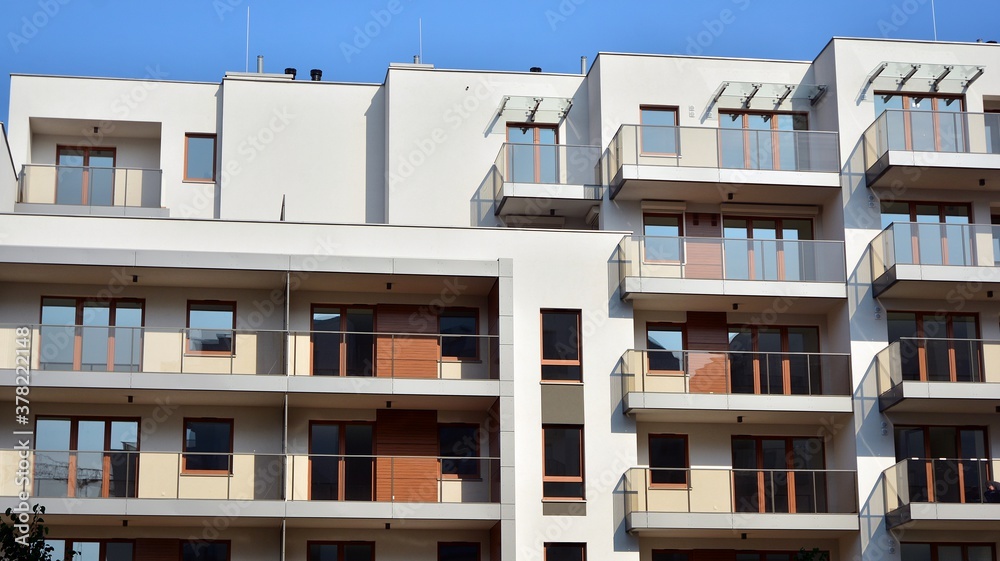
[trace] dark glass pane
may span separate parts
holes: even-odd
[[[341,345],[341,326],[342,316],[339,308],[317,308],[313,312],[312,322],[313,366],[312,375],[340,375]]]
[[[347,456],[344,461],[344,482],[345,488],[344,499],[349,500],[372,501],[374,457],[372,459],[373,449],[373,425],[364,425],[346,425],[345,430],[345,451]]]
[[[142,304],[138,302],[119,302],[115,304],[114,321],[116,326],[113,330],[114,342],[114,371],[138,372],[140,368],[143,316]]]
[[[374,544],[370,543],[349,543],[343,545],[344,551],[344,561],[370,561],[374,559]]]
[[[585,558],[585,546],[581,544],[545,544],[545,561],[583,561]]]
[[[543,365],[541,368],[541,376],[543,380],[562,381],[580,381],[582,378],[582,371],[580,366],[574,365]]]
[[[228,552],[229,544],[217,542],[187,542],[183,544],[182,555],[182,561],[229,561],[228,556]]]
[[[684,551],[671,551],[653,550],[652,555],[652,561],[690,561],[690,552]],[[740,561],[738,556],[741,554],[737,553],[737,561]],[[757,561],[756,559],[746,561]]]
[[[214,180],[215,176],[215,145],[216,141],[215,137],[194,137],[190,136],[186,138],[187,142],[186,178],[190,180]]]
[[[346,315],[346,376],[360,376],[371,377],[374,372],[373,354],[375,341],[374,336],[374,313],[372,309],[358,308],[360,309],[348,309]]]
[[[683,349],[683,328],[679,326],[659,326],[647,328],[648,369],[652,371],[682,371]]]
[[[584,486],[582,482],[543,482],[543,496],[549,498],[584,498]]]
[[[460,457],[476,458],[479,454],[478,427],[472,426],[441,426],[439,430],[439,453],[442,457],[441,464],[441,473],[446,474],[469,475],[477,475],[479,472],[477,460],[468,460],[456,459]]]
[[[450,543],[448,544],[439,544],[438,551],[438,561],[479,561],[480,557],[480,549],[479,544],[473,543]]]
[[[653,109],[642,109],[640,114],[642,153],[675,154],[679,153],[678,146],[679,146],[676,114],[675,110]]]
[[[233,352],[233,330],[235,310],[232,304],[205,304],[191,304],[189,316],[189,350],[193,351],[224,352]]]
[[[341,456],[340,435],[341,425],[335,424],[317,423],[310,426],[310,454],[311,479],[310,500],[339,500],[339,488]]]
[[[683,484],[687,482],[687,458],[686,439],[680,436],[651,436],[649,442],[649,464],[651,468],[651,482],[658,484]],[[672,468],[670,469],[655,469],[657,468]]]
[[[339,561],[338,556],[339,545],[335,544],[322,544],[310,543],[308,549],[308,561]]]
[[[472,312],[452,312],[444,311],[440,317],[439,322],[439,328],[441,335],[441,357],[472,358],[477,358],[477,341],[476,337],[477,319]]]
[[[40,366],[42,370],[72,370],[74,363],[75,335],[76,329],[72,326],[76,324],[76,300],[61,298],[46,298],[42,300],[41,331]]]
[[[230,471],[231,436],[231,424],[227,422],[209,421],[187,421],[185,431],[186,447],[185,464],[186,470],[201,470]],[[193,454],[189,452],[204,452],[213,454]]]
[[[542,358],[554,360],[579,360],[579,355],[578,312],[565,312],[547,311],[542,313]]]
[[[582,476],[581,453],[581,441],[582,429],[576,428],[549,427],[544,429],[544,450],[545,476]]]
[[[907,561],[932,561],[931,549],[931,545],[924,543],[917,544],[913,543],[900,543],[901,551],[901,558]]]
[[[104,561],[133,561],[133,544],[129,542],[110,542],[106,544],[106,557]]]

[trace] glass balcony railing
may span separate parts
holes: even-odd
[[[625,473],[625,514],[636,512],[659,513],[738,513],[857,514],[856,472],[852,471],[831,470],[691,468],[679,469],[636,467]]]
[[[538,198],[554,196],[556,186],[565,185],[574,185],[585,186],[586,199],[601,199],[601,181],[598,164],[601,152],[598,146],[566,145],[526,144],[504,143],[495,161],[495,168],[499,177],[494,183],[494,196],[497,203],[503,197],[503,183],[535,184]]]
[[[81,499],[104,498],[238,500],[274,500],[446,503],[495,503],[499,501],[499,459],[484,457],[459,457],[244,454],[195,452],[93,451],[51,451],[35,450],[28,456],[34,472],[27,490],[32,497],[73,498]],[[6,465],[17,465],[19,451],[0,451]],[[4,484],[2,496],[16,496],[22,489]]]
[[[633,125],[622,125],[610,143],[608,156],[609,180],[625,165],[789,171],[836,172],[840,171],[838,135],[834,132],[731,129],[700,127]]]
[[[101,372],[332,376],[453,379],[457,380],[498,379],[499,344],[496,336],[450,334],[197,329],[92,326],[82,325],[29,325],[30,367],[35,370]],[[0,351],[0,368],[15,368],[19,360],[17,326],[0,326],[0,342],[8,342]]]
[[[162,171],[158,169],[121,168],[28,164],[22,166],[18,188],[17,203],[50,204],[95,207],[128,207],[161,208]]]
[[[991,475],[998,467],[995,462],[987,459],[919,458],[911,458],[900,461],[883,472],[886,506],[886,512],[891,512],[914,503],[953,503],[963,504],[1000,502],[1000,491],[990,492],[988,487],[991,481]]]
[[[1000,341],[988,341],[969,339],[923,338],[901,338],[878,353],[875,362],[879,393],[884,394],[906,381],[970,383],[1000,383]]]
[[[912,151],[979,154],[1000,154],[1000,114],[990,113],[972,113],[953,111],[903,110],[887,109],[869,127],[863,135],[866,169],[870,168],[889,151]]]
[[[851,396],[850,356],[845,354],[805,353],[772,353],[729,351],[697,351],[629,350],[623,356],[623,393],[638,392],[681,394],[737,394],[819,396]]]
[[[881,232],[870,244],[873,270],[873,278],[877,278],[897,264],[981,267],[1000,267],[1000,226],[959,224],[894,222]]]
[[[838,241],[819,241],[680,237],[651,237],[634,235],[625,237],[619,246],[619,257],[620,280],[631,277],[726,280],[845,283],[846,278],[844,244]]]

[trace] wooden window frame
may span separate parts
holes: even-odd
[[[958,383],[958,371],[956,350],[953,341],[958,340],[954,336],[954,318],[959,317],[974,319],[976,328],[976,340],[981,340],[982,334],[979,312],[947,312],[900,310],[886,310],[886,316],[891,313],[908,314],[914,314],[917,330],[916,339],[923,340],[931,338],[936,339],[946,339],[952,341],[948,343],[949,367],[949,382]],[[925,318],[929,316],[945,317],[946,331],[944,337],[928,337],[924,329]],[[917,348],[917,356],[920,382],[928,382],[927,347],[919,342]],[[980,380],[984,380],[985,357],[981,348],[978,357],[980,370],[976,373]]]
[[[542,383],[551,384],[582,384],[584,379],[583,362],[582,309],[566,309],[542,308],[539,314],[540,340],[540,377]],[[578,358],[574,360],[566,359],[544,359],[544,319],[546,313],[561,314],[576,314],[576,331],[575,335]],[[578,366],[580,371],[579,379],[570,380],[550,379],[544,378],[544,366]]]
[[[184,356],[204,356],[227,357],[235,357],[237,352],[236,345],[237,301],[211,300],[187,300]],[[191,326],[191,313],[194,305],[229,306],[232,308],[232,347],[230,351],[211,351],[193,350],[191,347],[190,333],[192,329],[206,329]]]
[[[751,343],[751,349],[739,351],[751,353],[753,357],[754,393],[749,395],[765,395],[770,396],[783,395],[787,396],[796,394],[791,393],[791,362],[789,358],[791,351],[787,350],[789,346],[789,329],[801,329],[806,328],[815,330],[817,335],[817,349],[814,354],[822,354],[822,333],[819,326],[813,325],[765,325],[727,324],[727,332],[746,327],[750,327]],[[779,331],[781,336],[782,356],[782,394],[762,393],[761,381],[764,374],[761,368],[760,356],[768,351],[759,351],[759,328],[764,328]],[[728,393],[733,394],[732,388],[733,380],[731,367],[727,366]],[[811,395],[823,395],[823,388],[819,388]],[[729,352],[733,352],[730,348]]]
[[[940,558],[938,549],[940,546],[961,547],[963,561],[969,561],[968,549],[970,546],[979,547],[990,547],[992,553],[990,559],[996,560],[996,542],[950,542],[952,541],[938,542],[916,541],[915,542],[905,541],[900,541],[900,550],[903,545],[926,545],[930,546],[931,561],[939,561]]]
[[[644,240],[643,245],[643,263],[658,264],[669,264],[680,265],[683,261],[683,255],[685,248],[683,243],[684,231],[684,221],[685,217],[684,213],[658,212],[642,212],[643,240],[649,237],[656,237],[654,236],[647,236],[645,232],[647,217],[663,217],[676,218],[678,222],[678,236],[680,245],[679,260],[670,260],[648,259],[646,255],[646,245]]]
[[[680,144],[679,106],[659,105],[652,105],[640,104],[639,109],[639,126],[638,151],[641,156],[655,156],[680,157]],[[657,126],[655,125],[645,125],[642,121],[642,115],[644,111],[656,111],[669,112],[673,113],[675,125],[672,126],[677,130],[675,141],[675,147],[678,149],[674,152],[662,152],[648,151],[644,150],[644,140],[642,135],[644,126]]]
[[[235,454],[234,448],[235,423],[233,418],[189,417],[184,417],[182,425],[182,441],[181,474],[186,475],[232,475]],[[229,460],[227,469],[215,470],[192,470],[187,468],[187,455],[210,455],[219,453],[210,453],[191,451],[187,451],[187,438],[188,424],[191,422],[216,423],[229,425],[229,449],[228,456]]]
[[[773,240],[760,237],[759,241],[771,241],[776,242],[776,261],[778,280],[787,280],[785,265],[785,254],[783,244],[777,242],[785,241],[794,242],[815,240],[815,220],[811,217],[780,217],[733,215],[725,215],[721,217],[723,236],[725,241],[725,220],[742,220],[746,222],[747,240],[759,240],[754,237],[754,223],[762,221],[773,221],[775,225],[776,236]],[[790,220],[807,220],[810,224],[810,239],[784,240],[783,235],[783,221]],[[751,243],[748,249],[748,276],[750,281],[759,280],[755,265],[756,261],[754,251],[754,247]],[[727,238],[734,240],[739,238]]]
[[[115,321],[116,315],[112,312],[116,310],[118,303],[126,302],[139,304],[141,319],[139,327],[123,327],[123,329],[140,329],[140,342],[144,335],[146,315],[146,303],[144,298],[121,298],[99,299],[87,297],[42,295],[40,299],[39,312],[39,327],[74,327],[73,371],[82,371],[83,337],[84,327],[92,327],[96,328],[101,326],[83,326],[83,317],[86,304],[92,302],[107,302],[109,307],[109,314],[108,363],[108,371],[113,373],[115,364],[115,348],[116,328]],[[55,324],[45,324],[42,319],[45,307],[45,301],[52,299],[75,300],[75,323],[71,326],[66,326]],[[140,356],[136,358],[141,372],[143,345],[140,343]]]
[[[690,486],[690,459],[689,436],[685,434],[659,433],[652,434],[648,434],[648,442],[647,453],[650,467],[649,478],[647,483],[651,489],[688,489]],[[679,439],[683,441],[684,449],[684,457],[683,461],[685,472],[683,483],[653,483],[653,470],[656,466],[652,466],[652,443],[654,439]]]
[[[68,465],[67,498],[75,498],[77,465],[79,453],[97,453],[97,451],[78,451],[79,425],[80,421],[101,421],[106,422],[102,455],[102,479],[101,498],[109,498],[111,467],[111,452],[129,452],[127,451],[110,451],[111,422],[136,422],[136,450],[134,482],[137,493],[140,468],[138,452],[141,448],[142,419],[138,417],[99,416],[57,415],[41,415],[35,418],[34,435],[38,434],[38,422],[45,420],[67,420],[70,424],[70,436]],[[35,463],[32,463],[32,480],[34,477]]]
[[[100,146],[88,146],[68,145],[56,144],[56,166],[60,166],[61,152],[64,150],[76,150],[84,152],[84,163],[82,167],[81,205],[89,205],[89,190],[86,188],[89,184],[90,152],[100,150],[112,151],[114,162],[111,169],[117,168],[117,148],[113,146],[104,147]],[[58,178],[54,188],[54,201],[58,201]],[[112,201],[114,201],[114,181],[112,181]],[[74,166],[65,166],[68,167],[76,167]]]
[[[346,332],[347,309],[370,309],[372,313],[372,334],[375,339],[372,346],[371,362],[372,366],[372,377],[378,377],[376,354],[378,328],[377,323],[378,315],[376,305],[362,304],[356,305],[346,304],[312,303],[310,307],[310,357],[309,375],[315,375],[315,339],[314,335],[317,331],[315,327],[315,316],[317,308],[338,309],[341,316],[339,331],[326,333],[339,333],[340,357],[337,377],[348,377],[347,373],[347,341],[345,336]]]
[[[95,539],[75,538],[51,538],[46,536],[45,541],[56,540],[64,542],[67,553],[72,552],[73,544],[80,543],[99,543],[99,559],[103,561],[107,558],[107,545],[113,543],[127,543],[132,545],[132,561],[136,560],[136,542],[134,539],[114,538],[99,538]],[[53,558],[53,561],[72,561],[76,556],[68,555],[63,559],[59,559]]]
[[[926,479],[928,494],[927,501],[931,503],[937,503],[936,497],[937,491],[935,486],[931,484],[935,479],[932,460],[936,459],[930,452],[930,436],[929,432],[931,428],[945,428],[954,429],[956,449],[961,456],[961,438],[960,434],[962,430],[975,430],[982,431],[986,452],[989,457],[986,463],[987,472],[986,477],[987,481],[993,481],[993,472],[990,434],[988,425],[959,425],[937,424],[898,424],[893,427],[893,436],[895,441],[895,430],[900,429],[920,429],[924,434],[924,457],[917,459],[926,461]],[[964,470],[958,470],[958,479],[955,483],[959,489],[961,502],[956,504],[976,504],[966,502],[965,497]],[[949,458],[961,462],[972,458]]]
[[[184,146],[183,182],[188,183],[203,183],[208,184],[217,182],[218,174],[217,166],[218,162],[218,138],[216,133],[185,133]],[[213,158],[212,167],[212,179],[188,177],[188,158],[190,146],[189,140],[193,138],[213,139],[213,149],[212,154]]]
[[[975,225],[972,204],[959,202],[953,203],[945,203],[938,201],[891,201],[900,204],[908,204],[909,223],[919,223],[918,216],[928,216],[916,213],[917,206],[936,206],[938,211],[938,223],[925,223],[930,226],[947,224],[946,220],[949,215],[946,212],[946,207],[964,207],[967,211],[966,217],[968,221],[966,225],[971,226]],[[912,227],[910,234],[912,259],[920,265],[920,237],[918,233],[919,227]],[[940,248],[942,261],[945,265],[949,265],[948,243],[946,238],[942,237],[940,241]],[[963,224],[955,223],[951,225],[959,226]]]
[[[481,362],[480,345],[480,341],[478,336],[480,327],[480,312],[479,308],[471,307],[445,307],[437,314],[439,341],[439,355],[442,362],[467,362],[472,363]],[[470,357],[460,357],[444,355],[443,352],[444,347],[443,340],[446,337],[455,337],[455,335],[445,334],[441,333],[441,318],[447,315],[450,317],[471,317],[474,321],[474,341],[475,355]]]
[[[687,374],[684,363],[686,358],[688,338],[687,333],[686,323],[662,322],[647,322],[645,328],[647,353],[645,371],[645,375],[656,376],[667,376],[671,377],[684,376]],[[675,328],[681,333],[682,341],[682,349],[676,349],[682,354],[680,370],[655,370],[649,366],[650,363],[648,353],[654,349],[648,349],[649,335],[650,331],[665,330],[664,328]],[[663,351],[655,350],[658,353]]]
[[[586,501],[586,490],[585,449],[584,425],[562,424],[542,424],[543,493],[542,496],[543,501]],[[545,455],[546,433],[547,429],[572,429],[577,431],[579,435],[579,454],[580,476],[566,476],[548,475],[545,470],[547,459]],[[547,496],[544,492],[544,483],[580,483],[581,486],[582,496],[578,497],[570,496]]]
[[[181,561],[185,561],[184,554],[184,545],[191,543],[220,544],[225,544],[227,553],[226,560],[231,561],[232,557],[232,544],[231,540],[202,540],[195,542],[192,540],[185,540],[178,540],[179,544],[178,558]]]
[[[469,459],[477,460],[475,464],[476,470],[475,474],[444,473],[444,460],[439,461],[439,474],[442,479],[482,480],[481,467],[481,442],[478,438],[474,440],[474,456],[470,456]],[[438,446],[440,451],[441,438],[440,429],[445,427],[460,428],[468,428],[476,431],[477,435],[482,434],[482,429],[481,425],[474,423],[438,423]],[[451,457],[459,457],[452,453]]]
[[[761,133],[768,129],[748,129],[748,117],[752,115],[770,117],[771,149],[771,155],[772,165],[770,169],[760,167],[760,171],[780,171],[780,145],[778,133],[787,132],[806,132],[811,130],[809,120],[809,113],[804,111],[777,111],[734,109],[721,109],[718,115],[720,123],[719,132],[726,130],[732,131],[743,130],[743,153],[745,169],[759,169],[749,166],[752,161],[750,149],[751,133]],[[778,116],[805,117],[806,129],[783,130],[776,128]],[[727,116],[740,115],[741,129],[734,128],[726,129],[721,126],[723,115]],[[719,166],[722,167],[722,152],[720,141],[719,160]]]
[[[586,561],[587,557],[587,550],[586,543],[578,542],[543,542],[543,561],[548,561],[548,551],[550,546],[560,546],[564,547],[568,546],[573,547],[578,547],[581,551],[581,557],[580,561]]]
[[[308,556],[312,545],[333,545],[338,547],[338,561],[345,561],[345,555],[344,546],[353,545],[371,545],[371,556],[369,561],[375,561],[376,557],[376,542],[363,540],[307,540],[306,545],[306,555],[307,561],[314,561]]]
[[[943,112],[937,109],[939,101],[946,98],[957,99],[960,104],[960,113],[966,113],[966,94],[945,94],[933,92],[926,93],[899,91],[875,91],[874,96],[891,97],[898,97],[902,99],[903,109],[892,109],[901,112],[903,116],[904,138],[905,144],[904,151],[913,151],[913,137],[912,114],[925,112],[907,108],[914,98],[931,99],[931,108],[927,113],[933,117],[932,131],[934,131],[935,151],[941,151],[942,146],[941,137],[939,133],[941,125],[939,115]],[[969,144],[969,128],[966,124],[964,132],[963,141],[967,148]]]
[[[308,481],[309,500],[311,500],[313,467],[312,457],[319,454],[313,454],[313,425],[333,425],[338,427],[339,436],[338,467],[338,478],[337,501],[345,501],[346,491],[346,480],[345,465],[347,457],[357,457],[346,455],[346,427],[352,425],[372,426],[372,447],[374,453],[376,442],[376,423],[368,421],[310,420],[308,424]],[[377,456],[372,454],[372,481],[371,485],[372,501],[376,501],[377,467],[376,460]]]
[[[509,133],[511,128],[517,128],[532,129],[533,131],[533,167],[535,183],[541,183],[541,164],[542,160],[540,147],[547,146],[551,146],[556,147],[560,146],[559,126],[555,124],[548,124],[517,122],[507,122],[505,125],[505,141],[511,145]],[[539,141],[539,130],[552,130],[554,133],[554,144],[541,144]],[[505,172],[505,177],[513,177],[513,174],[509,156]],[[557,150],[556,154],[557,170],[559,167],[559,153]]]
[[[477,551],[476,554],[476,560],[479,561],[482,559],[482,544],[478,542],[444,541],[446,542],[438,542],[437,547],[437,557],[438,561],[442,560],[441,559],[442,548],[450,546],[460,546],[464,547],[475,546]]]
[[[793,452],[793,441],[798,439],[813,440],[820,444],[819,452],[821,457],[822,469],[826,471],[826,443],[823,438],[816,436],[807,436],[757,435],[735,434],[731,436],[730,452],[734,456],[734,445],[737,440],[754,440],[757,466],[750,471],[757,471],[757,482],[758,512],[765,513],[766,500],[764,496],[765,485],[764,472],[770,469],[763,467],[763,456],[762,441],[767,440],[784,440],[785,446],[785,467],[776,471],[786,471],[786,487],[788,504],[788,514],[798,513],[796,501],[795,478],[787,476],[791,470],[802,469],[795,467]],[[737,468],[733,466],[731,473],[730,488],[734,490],[732,508],[734,513],[740,512],[736,503],[737,499],[735,491],[735,470],[750,470],[750,468]]]

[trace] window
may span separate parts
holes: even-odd
[[[681,215],[651,214],[643,214],[644,251],[643,256],[645,262],[673,262],[678,263],[682,261],[682,244],[683,224]]]
[[[586,561],[586,545],[579,543],[545,543],[544,548],[545,554],[544,561]]]
[[[568,310],[542,310],[541,315],[542,345],[541,370],[541,379],[545,381],[561,381],[582,382],[582,376],[580,324],[580,312]]]
[[[229,550],[230,546],[229,542],[213,541],[214,542],[200,541],[195,542],[183,542],[181,548],[181,557],[182,561],[229,561]]]
[[[679,324],[647,324],[647,359],[649,372],[684,372],[684,326]]]
[[[519,183],[536,183],[553,184],[558,182],[559,168],[557,129],[553,126],[533,124],[507,124],[507,159],[507,181]]]
[[[917,202],[894,201],[881,203],[882,228],[895,223],[892,252],[896,263],[936,265],[976,265],[978,261],[974,252],[975,242],[967,225],[971,223],[971,206],[967,204],[946,204]]]
[[[935,543],[900,543],[901,558],[906,560],[921,561],[995,561],[994,544],[989,543],[977,544]]]
[[[962,96],[951,96],[920,94],[876,93],[874,105],[877,117],[887,110],[885,127],[888,132],[887,138],[890,150],[966,152],[967,124],[966,114],[962,113],[964,100]]]
[[[809,170],[810,146],[797,136],[796,131],[808,130],[807,114],[791,113],[771,113],[727,112],[719,111],[721,161],[722,167],[729,169],[780,170]]]
[[[112,147],[101,148],[95,147],[77,147],[57,146],[56,164],[57,168],[55,203],[69,205],[114,206],[114,168],[116,164],[116,149]]]
[[[480,544],[477,542],[452,542],[452,543],[438,542],[438,561],[480,561]]]
[[[234,334],[236,315],[236,302],[206,301],[188,301],[188,321],[187,352],[193,354],[220,355],[235,355],[235,339]]]
[[[472,308],[445,308],[439,315],[439,332],[441,336],[441,357],[451,359],[464,359],[475,360],[479,358],[478,339],[478,309]]]
[[[51,540],[47,539],[44,543],[52,548],[51,557],[52,561],[134,561],[134,544],[130,541],[86,540]]]
[[[652,550],[652,561],[689,561],[691,558],[691,551]]]
[[[543,431],[544,464],[543,469],[543,497],[547,499],[585,499],[583,448],[583,428],[579,426],[545,425]]]
[[[231,459],[233,448],[233,419],[184,419],[183,471],[190,473],[231,473],[232,466]]]
[[[983,350],[979,337],[978,318],[976,314],[961,314],[937,312],[918,312],[888,311],[887,316],[889,343],[899,343],[899,358],[903,380],[942,382],[978,382],[982,380]]]
[[[661,154],[672,155],[679,154],[679,137],[677,109],[672,107],[649,107],[641,106],[640,111],[641,150],[643,154]]]
[[[374,455],[374,425],[366,423],[326,422],[311,422],[309,430],[310,500],[350,500],[373,501],[375,460]]]
[[[822,365],[819,353],[819,329],[812,326],[778,326],[764,327],[742,325],[729,327],[729,346],[730,392],[735,394],[822,395]]]
[[[827,513],[827,474],[824,470],[825,462],[823,440],[815,437],[772,437],[732,436],[734,503],[736,512],[783,513]]]
[[[818,246],[807,242],[813,239],[813,225],[811,219],[789,218],[747,218],[726,216],[723,221],[725,267],[727,278],[749,280],[817,281],[817,261],[823,261],[822,254],[817,257]]]
[[[307,561],[374,561],[374,552],[375,546],[374,542],[308,542],[308,554]]]
[[[312,374],[319,376],[352,376],[369,377],[375,374],[375,360],[374,309],[367,307],[354,307],[331,305],[312,305]]]
[[[686,435],[651,435],[649,437],[649,449],[650,481],[651,485],[668,486],[685,486],[688,482],[688,444]]]
[[[203,134],[187,133],[185,137],[185,157],[184,180],[196,182],[214,182],[216,178],[216,134]]]
[[[906,461],[909,498],[911,502],[962,503],[976,503],[985,502],[984,492],[991,478],[987,431],[985,427],[925,426],[896,426],[894,430],[896,457],[897,461]]]
[[[140,372],[144,301],[135,299],[92,300],[83,298],[43,297],[41,304],[41,348],[40,369],[45,370],[97,371]]]
[[[89,498],[136,497],[139,455],[139,420],[106,418],[55,418],[41,417],[36,420],[33,495],[40,497],[68,497]]]
[[[446,475],[476,477],[480,475],[479,457],[480,443],[479,439],[480,429],[478,425],[470,424],[444,424],[439,426],[439,453],[441,457],[441,474]]]

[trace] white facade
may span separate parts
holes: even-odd
[[[230,559],[305,559],[322,543],[371,545],[374,559],[438,559],[449,546],[479,544],[479,560],[562,559],[558,545],[583,545],[590,560],[790,559],[816,548],[839,560],[997,559],[1000,511],[985,489],[1000,467],[1000,318],[1000,225],[1000,49],[995,45],[834,38],[812,62],[600,53],[586,75],[442,70],[426,65],[391,65],[382,85],[308,81],[283,75],[231,73],[218,84],[15,75],[0,169],[0,377],[7,414],[0,418],[0,494],[9,505],[23,488],[46,509],[54,540],[131,544],[134,559],[184,559],[182,543],[225,542]],[[86,444],[85,431],[117,422],[138,428],[129,452]],[[475,432],[474,474],[460,472],[444,443],[450,426]],[[34,470],[25,487],[17,483],[19,435],[25,428],[66,448],[32,446]],[[546,447],[543,429],[582,429],[582,472],[575,469],[559,443]],[[229,426],[228,450],[196,448],[201,421]],[[369,452],[351,452],[348,426],[371,427]],[[185,135],[216,139],[214,153],[187,153]],[[567,333],[541,326],[560,312],[579,315]],[[30,420],[22,426],[15,419],[16,395],[30,396]],[[650,449],[654,442],[683,443],[684,454]],[[195,178],[198,159],[211,159],[212,178]],[[367,485],[345,474],[354,468],[367,475]],[[118,446],[110,427],[103,446]]]

